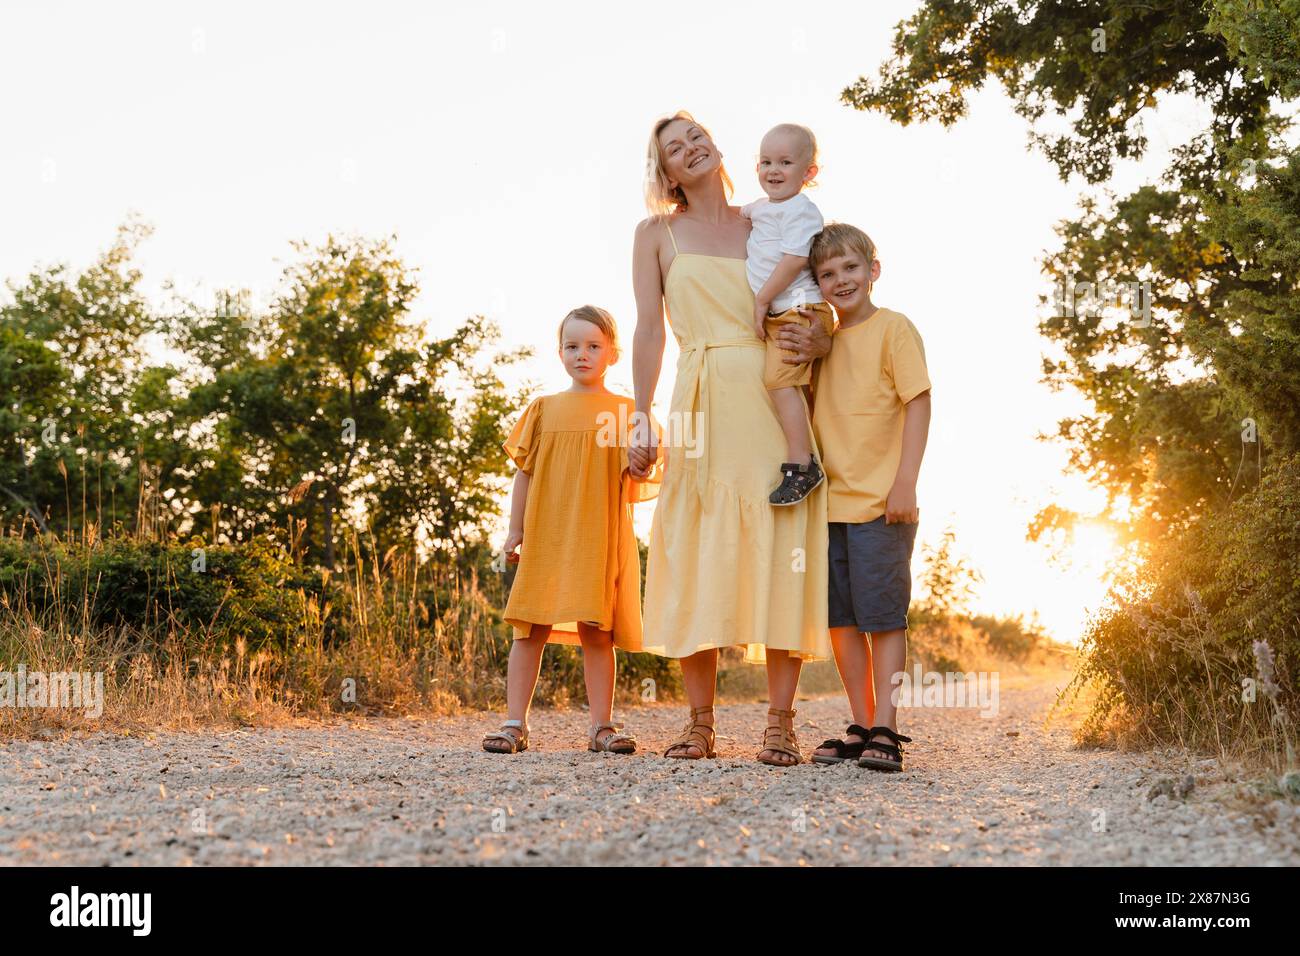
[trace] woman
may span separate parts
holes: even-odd
[[[680,659],[691,715],[683,734],[666,749],[665,756],[690,759],[714,756],[714,708],[718,647],[744,645],[748,661],[766,661],[771,709],[759,761],[786,767],[801,761],[793,726],[793,700],[803,659],[827,658],[827,533],[824,483],[798,507],[774,508],[769,503],[771,477],[782,462],[786,446],[776,413],[763,383],[764,349],[752,330],[754,299],[744,271],[749,222],[727,200],[732,185],[709,133],[685,111],[656,122],[649,146],[647,201],[653,215],[638,226],[634,246],[634,288],[638,310],[633,355],[636,410],[648,416],[663,361],[665,310],[681,351],[672,398],[669,433],[689,437],[689,443],[666,441],[666,473],[652,525],[645,588],[644,650]],[[829,337],[814,323],[812,329],[789,328],[781,343],[794,351],[791,362],[809,361],[829,352]],[[629,456],[634,476],[646,475],[658,452],[655,436],[643,429],[633,441]]]

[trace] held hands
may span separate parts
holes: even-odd
[[[919,520],[919,510],[917,504],[915,483],[903,481],[896,481],[888,493],[886,504],[886,524],[905,523],[916,524]]]
[[[520,530],[511,529],[508,533],[503,549],[506,556],[506,561],[511,564],[517,564],[520,560],[520,556],[518,550],[522,543],[524,533]]]
[[[647,426],[633,428],[629,436],[629,472],[634,479],[641,480],[646,479],[653,469],[658,457],[658,439],[655,428]]]

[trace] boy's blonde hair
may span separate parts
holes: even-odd
[[[559,348],[563,348],[565,326],[571,320],[576,319],[586,321],[597,327],[605,336],[610,344],[612,357],[611,362],[617,360],[621,353],[615,321],[610,313],[604,309],[593,305],[585,305],[569,311],[560,324],[557,335]]]
[[[815,275],[821,264],[832,258],[852,253],[860,254],[869,268],[876,257],[876,245],[864,231],[847,223],[832,223],[827,225],[813,238],[809,253],[809,268]]]
[[[648,144],[646,174],[644,187],[646,207],[651,216],[671,214],[686,208],[687,199],[680,185],[671,188],[664,166],[664,160],[659,142],[659,137],[664,128],[674,121],[682,120],[697,126],[712,140],[712,134],[686,110],[679,110],[672,114],[661,118],[654,123]],[[729,200],[734,191],[734,186],[723,164],[719,169],[726,196]]]

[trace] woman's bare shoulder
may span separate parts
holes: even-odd
[[[649,248],[658,252],[667,234],[667,224],[671,221],[671,216],[666,214],[651,215],[644,219],[637,225],[634,236],[634,242],[637,247],[642,249]]]
[[[672,214],[655,214],[647,217],[637,224],[636,235],[650,234],[656,232],[662,232],[665,226],[672,220]]]

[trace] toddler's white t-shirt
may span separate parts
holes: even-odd
[[[807,256],[813,237],[825,226],[820,210],[802,191],[788,200],[773,202],[766,196],[742,207],[741,214],[752,220],[752,229],[747,242],[746,270],[752,290],[757,294],[770,277],[784,254]],[[775,299],[770,308],[774,314],[793,308],[797,302],[812,303],[824,301],[809,268],[805,267],[788,287]]]

